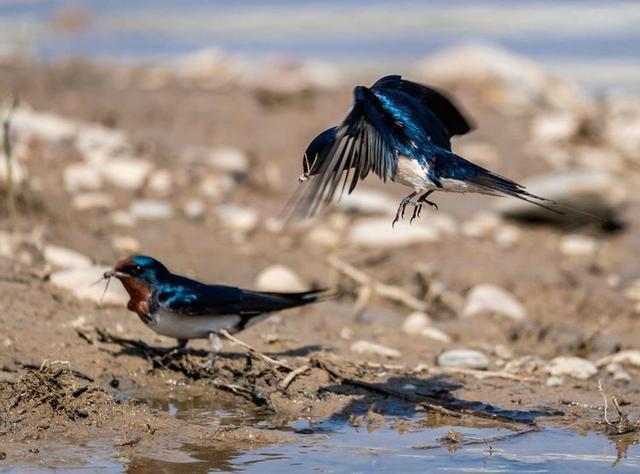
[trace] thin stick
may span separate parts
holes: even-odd
[[[280,390],[286,390],[296,377],[310,370],[310,365],[304,365],[292,371],[277,385]]]
[[[502,441],[510,439],[533,432],[540,431],[537,427],[530,428],[519,430],[511,433],[480,438],[470,437],[454,443],[443,443],[423,445],[415,445],[410,447],[413,449],[428,450],[441,448],[447,446],[447,444],[462,445],[486,444],[498,441]]]
[[[375,279],[348,263],[334,256],[330,256],[328,259],[329,264],[341,273],[355,281],[361,285],[370,287],[374,293],[379,296],[402,304],[416,311],[424,311],[428,308],[426,303],[412,296],[400,287],[392,285],[385,284]]]
[[[244,342],[236,338],[223,329],[222,328],[219,332],[220,335],[224,337],[230,341],[243,347],[247,349],[249,353],[253,355],[257,358],[268,364],[276,367],[285,369],[290,371],[294,370],[290,366],[285,363],[279,361],[263,354]]]
[[[614,422],[613,424],[608,418],[608,402],[606,394],[604,392],[601,379],[598,382],[598,388],[603,398],[604,402],[604,417],[606,424],[610,426],[614,426]]]
[[[14,111],[17,106],[18,102],[17,96],[14,96],[12,103],[3,121],[3,148],[5,156],[6,176],[7,209],[10,223],[12,230],[15,230],[16,226],[16,206],[15,195],[13,185],[13,159],[12,155],[13,149],[10,135],[11,119]]]
[[[500,378],[509,380],[526,381],[535,381],[536,379],[532,377],[527,377],[503,371],[494,371],[480,370],[461,368],[448,368],[446,369],[428,368],[428,372],[433,375],[446,374],[459,374],[472,376],[480,380],[491,378]]]

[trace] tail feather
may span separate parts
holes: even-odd
[[[243,290],[243,298],[242,303],[243,311],[248,312],[258,312],[262,313],[282,310],[310,304],[326,300],[332,298],[333,294],[326,289],[318,289],[309,291],[288,293],[286,292],[264,292]]]

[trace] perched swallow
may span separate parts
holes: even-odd
[[[326,296],[326,292],[322,290],[292,293],[259,292],[227,286],[205,284],[170,272],[163,264],[151,257],[136,255],[119,261],[113,269],[104,273],[104,278],[115,277],[120,280],[130,297],[127,308],[137,314],[143,322],[156,333],[177,339],[179,348],[184,348],[189,339],[209,338],[212,358],[222,348],[218,333],[222,328],[231,333],[236,333],[267,317],[270,313],[316,302]]]
[[[527,201],[552,211],[559,212],[540,202],[558,204],[551,200],[528,193],[521,185],[462,158],[451,151],[450,137],[468,133],[472,127],[455,105],[443,94],[429,87],[403,79],[398,74],[381,78],[371,87],[357,86],[354,90],[354,104],[342,124],[328,129],[316,137],[309,145],[304,155],[301,183],[312,177],[309,184],[304,184],[293,198],[292,217],[311,217],[332,201],[340,187],[340,195],[347,189],[349,194],[372,171],[384,181],[392,180],[415,190],[401,201],[393,223],[397,222],[408,204],[415,206],[411,220],[419,216],[423,202],[438,209],[435,203],[426,199],[435,191],[466,193],[471,192],[493,195],[507,195]]]

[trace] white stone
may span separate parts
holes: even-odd
[[[343,326],[345,327],[342,327],[339,334],[341,339],[346,340],[350,340],[353,338],[354,332],[352,328],[347,326]]]
[[[137,221],[136,217],[135,217],[129,212],[121,210],[111,212],[110,218],[111,224],[122,227],[132,227],[136,225]]]
[[[103,186],[103,177],[98,168],[92,165],[83,163],[75,163],[68,166],[64,169],[64,182],[65,190],[70,193],[75,193],[81,191],[95,191],[100,190]]]
[[[115,204],[114,198],[110,194],[95,192],[90,192],[88,193],[80,193],[73,196],[72,203],[74,209],[82,211],[96,209],[111,209]]]
[[[351,351],[361,354],[365,354],[378,355],[389,358],[399,358],[402,354],[397,350],[392,348],[368,341],[360,340],[353,343],[350,348]]]
[[[151,191],[156,195],[162,197],[166,197],[171,195],[173,187],[173,179],[170,171],[166,170],[155,170],[150,176],[147,183],[147,188]]]
[[[481,238],[486,237],[494,233],[498,228],[501,222],[500,217],[493,213],[480,212],[462,224],[461,231],[464,236],[472,238]]]
[[[120,235],[114,235],[111,239],[112,248],[121,254],[131,254],[136,253],[140,250],[141,246],[139,241],[132,236]]]
[[[468,317],[473,317],[485,312],[496,313],[510,318],[517,321],[523,321],[526,317],[526,310],[509,292],[497,286],[489,284],[479,284],[472,288],[467,297],[467,302],[463,312],[463,316]]]
[[[198,186],[198,191],[203,196],[215,200],[219,200],[231,191],[232,191],[235,186],[234,180],[231,177],[222,175],[217,176],[213,175],[203,177]]]
[[[240,175],[244,175],[248,173],[249,169],[249,160],[246,154],[242,150],[235,148],[226,146],[224,147],[218,147],[210,150],[207,160],[208,164],[212,166],[216,170],[231,174]]]
[[[550,361],[545,368],[546,372],[553,376],[569,376],[578,379],[587,379],[597,374],[598,370],[595,364],[588,360],[583,358],[568,356],[560,356],[562,357],[557,357]]]
[[[399,204],[397,200],[388,194],[381,191],[368,188],[357,188],[353,193],[344,195],[337,204],[338,209],[345,212],[361,213],[371,215],[394,215],[397,209]]]
[[[598,243],[596,239],[590,236],[575,234],[571,234],[569,235],[563,236],[560,242],[560,249],[563,254],[570,257],[591,257],[596,254],[598,247]]]
[[[574,137],[579,130],[580,122],[576,114],[569,111],[555,111],[538,115],[532,122],[531,127],[531,135],[533,140],[544,143],[551,143],[567,141]]]
[[[402,325],[402,331],[408,334],[419,334],[424,329],[430,325],[431,321],[429,317],[424,313],[420,312],[415,312],[408,315],[405,319]]]
[[[340,244],[341,240],[340,234],[336,231],[324,225],[318,225],[320,226],[315,226],[307,233],[306,237],[310,242],[324,247],[335,248]]]
[[[363,247],[384,248],[394,248],[408,246],[414,244],[428,242],[438,242],[440,233],[436,228],[421,224],[414,221],[414,225],[410,225],[408,221],[399,221],[392,228],[390,218],[384,218],[367,218],[358,220],[351,228],[348,235],[347,240],[350,244]]]
[[[634,301],[640,301],[640,279],[636,279],[638,280],[634,280],[625,290],[624,293],[627,298]]]
[[[250,232],[256,228],[259,222],[259,216],[257,211],[251,208],[243,207],[232,205],[224,205],[216,207],[215,211],[216,215],[223,226],[234,231],[245,233]]]
[[[561,377],[556,376],[552,376],[547,379],[547,380],[545,384],[547,387],[558,387],[563,385],[564,381],[565,380]]]
[[[522,231],[518,227],[511,225],[502,225],[495,231],[494,238],[497,245],[502,248],[510,248],[517,244],[520,240],[522,235]]]
[[[111,305],[125,306],[130,298],[119,281],[112,281],[103,299],[104,288],[104,284],[96,284],[110,268],[103,266],[89,266],[91,267],[77,268],[57,271],[51,274],[50,281],[54,286],[69,291],[78,299],[91,301],[95,303],[101,303]]]
[[[58,144],[74,140],[79,125],[78,123],[58,115],[49,113],[39,112],[26,108],[19,108],[12,114],[11,127],[21,140],[27,141],[30,139],[34,139],[53,144]]]
[[[447,368],[464,368],[482,370],[487,369],[489,365],[489,360],[486,355],[479,351],[462,349],[446,351],[438,356],[437,362],[439,366]]]
[[[202,201],[198,199],[191,199],[183,206],[183,211],[186,217],[192,220],[198,220],[204,218],[207,209],[206,204]]]
[[[75,142],[76,149],[82,154],[85,161],[95,164],[104,164],[111,161],[114,158],[121,156],[130,149],[130,144],[126,135],[123,131],[105,127],[98,124],[82,124],[81,128],[78,132]]]
[[[141,188],[154,166],[148,161],[139,159],[123,159],[113,159],[103,164],[101,170],[104,177],[109,183],[119,188],[130,190],[135,190]]]
[[[451,342],[451,337],[447,334],[441,330],[434,327],[425,327],[420,331],[420,335],[436,341],[441,342],[446,344]]]
[[[130,214],[135,218],[146,220],[157,220],[168,219],[173,216],[173,207],[169,202],[157,200],[139,200],[132,203],[129,210]]]
[[[64,269],[88,267],[92,266],[92,262],[90,258],[76,251],[59,246],[47,244],[43,250],[43,256],[46,262],[54,267]]]
[[[292,269],[283,265],[275,264],[263,269],[256,278],[255,283],[255,288],[262,291],[285,292],[299,292],[308,290],[308,286],[304,282],[300,276]]]
[[[630,365],[634,367],[640,367],[640,350],[624,350],[614,354],[606,356],[597,361],[596,365],[599,367],[612,363],[624,365]]]

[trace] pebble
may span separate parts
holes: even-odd
[[[263,291],[284,292],[299,292],[308,290],[308,287],[297,273],[289,267],[279,264],[275,264],[263,269],[256,278],[255,283],[255,287],[259,290]]]
[[[625,289],[624,294],[628,299],[635,301],[640,301],[640,279],[636,279],[638,280],[635,280]]]
[[[392,348],[368,341],[360,340],[353,343],[350,348],[351,351],[361,354],[369,354],[378,355],[389,358],[399,358],[402,354],[397,350]]]
[[[344,212],[353,213],[359,213],[369,215],[394,215],[398,207],[397,199],[386,193],[372,189],[365,188],[358,189],[352,193],[344,195],[337,205],[338,209]]]
[[[354,337],[354,332],[352,328],[347,326],[343,326],[345,327],[342,327],[339,334],[341,339],[346,340],[350,340]]]
[[[183,206],[183,211],[186,217],[192,220],[200,220],[204,218],[206,213],[207,208],[205,203],[201,200],[197,199],[191,199]]]
[[[245,152],[237,148],[226,146],[215,148],[209,151],[206,162],[217,170],[226,173],[242,176],[248,174],[249,168],[249,159]]]
[[[11,122],[11,128],[20,138],[26,141],[30,139],[35,139],[47,143],[58,144],[73,141],[79,127],[78,123],[70,120],[58,115],[40,112],[24,107],[19,107],[13,114]]]
[[[198,186],[198,191],[203,196],[215,200],[220,200],[235,187],[235,183],[231,177],[218,175],[218,176],[210,175],[203,177]]]
[[[565,256],[572,257],[591,257],[596,254],[598,247],[598,242],[595,238],[585,235],[572,234],[563,236],[560,242],[560,250]]]
[[[141,246],[139,241],[132,236],[120,235],[116,235],[111,238],[111,244],[114,249],[118,252],[122,254],[132,254],[136,253],[140,250]]]
[[[57,268],[66,269],[88,267],[92,266],[92,262],[90,258],[80,253],[70,249],[55,245],[45,245],[43,252],[43,257],[47,263]]]
[[[367,218],[358,220],[350,229],[347,239],[350,244],[362,247],[381,248],[395,248],[407,246],[414,244],[428,242],[438,242],[441,233],[433,227],[417,223],[410,225],[408,221],[400,221],[396,223],[395,227],[391,227],[391,220],[386,217],[384,218]]]
[[[420,335],[446,344],[451,342],[451,337],[447,334],[441,330],[434,327],[425,327],[420,331]]]
[[[547,379],[547,380],[545,384],[547,387],[558,387],[563,385],[564,381],[565,380],[561,377],[556,376],[552,376]]]
[[[504,368],[505,371],[511,373],[521,373],[532,374],[536,372],[545,366],[545,361],[538,356],[532,355],[527,355],[511,360],[507,362]]]
[[[109,209],[115,206],[114,198],[110,194],[95,192],[91,192],[89,193],[80,193],[73,196],[72,203],[73,208],[80,211],[83,211],[95,209]]]
[[[447,368],[466,368],[471,369],[484,370],[489,367],[489,360],[485,354],[479,351],[463,349],[445,351],[437,357],[437,362],[439,366]]]
[[[556,111],[543,113],[534,118],[531,124],[531,130],[530,134],[533,140],[540,143],[551,143],[564,142],[568,141],[576,135],[580,126],[580,121],[578,116],[575,112],[569,111]]]
[[[135,226],[137,221],[135,217],[129,212],[121,210],[111,212],[110,216],[110,220],[112,224],[117,226],[124,227],[131,227]]]
[[[137,200],[132,203],[129,210],[130,214],[135,218],[146,220],[157,220],[168,219],[173,216],[173,207],[169,202],[158,200]]]
[[[502,225],[495,231],[494,238],[497,245],[502,248],[510,248],[517,244],[520,240],[522,235],[522,231],[518,227],[511,225]]]
[[[510,318],[516,321],[523,321],[526,317],[526,310],[511,294],[502,288],[489,284],[479,284],[471,289],[467,297],[467,302],[463,312],[463,316],[468,317],[473,317],[485,312],[496,313]]]
[[[134,190],[141,188],[149,174],[154,167],[149,161],[137,159],[122,159],[113,159],[103,164],[101,170],[104,177],[109,183],[121,189]]]
[[[98,168],[92,165],[83,163],[75,163],[68,166],[64,169],[64,174],[63,178],[64,182],[65,190],[70,193],[76,193],[80,191],[96,191],[102,189],[104,182],[103,177]]]
[[[420,334],[422,330],[426,328],[431,324],[431,320],[425,313],[419,312],[415,312],[408,315],[405,319],[402,325],[402,331],[408,334]]]
[[[462,224],[461,229],[462,234],[466,237],[473,238],[481,238],[486,237],[494,233],[498,228],[501,222],[500,217],[493,213],[480,212]]]
[[[616,178],[605,172],[586,170],[571,171],[542,175],[522,182],[529,192],[555,201],[567,206],[598,216],[611,217],[615,216],[617,208],[624,198],[622,191]],[[518,199],[502,199],[497,202],[496,208],[503,216],[515,219],[529,220],[534,219],[541,220],[552,223],[575,223],[580,224],[593,221],[593,217],[570,211],[560,215]]]
[[[561,357],[557,357],[550,361],[545,368],[546,372],[553,376],[569,376],[578,379],[587,379],[597,374],[598,370],[595,364],[588,360],[583,358],[568,356],[563,356]]]
[[[91,301],[99,304],[104,292],[104,284],[95,284],[98,280],[102,278],[105,271],[110,270],[110,267],[100,266],[88,266],[90,267],[76,268],[57,271],[51,274],[50,281],[54,286],[71,292],[76,298]],[[103,304],[123,306],[127,304],[129,298],[125,290],[119,282],[112,281],[102,301]]]
[[[163,169],[154,171],[150,176],[147,183],[147,188],[156,195],[162,197],[167,197],[172,194],[173,186],[173,180],[171,172]]]
[[[246,233],[253,231],[258,226],[259,220],[259,216],[257,211],[251,208],[243,207],[232,205],[224,205],[216,207],[215,212],[222,225],[227,228],[237,232]]]
[[[609,355],[602,358],[597,361],[596,364],[599,367],[612,363],[625,365],[629,365],[635,367],[640,367],[640,350],[625,350]]]
[[[341,241],[341,238],[339,233],[333,229],[327,226],[323,225],[314,226],[307,234],[306,237],[309,241],[320,246],[331,248],[335,248],[338,247]]]

